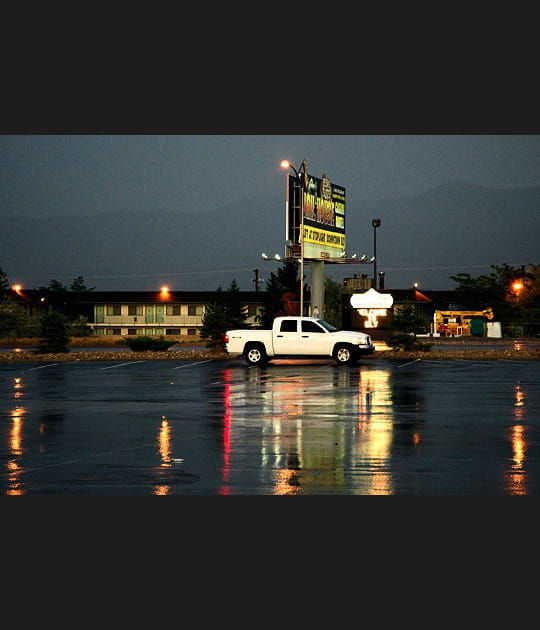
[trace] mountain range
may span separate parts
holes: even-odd
[[[272,198],[267,197],[244,199],[212,209],[180,209],[176,212],[158,210],[118,210],[85,215],[70,214],[65,216],[27,217],[0,214],[0,265],[11,283],[19,282],[28,288],[46,287],[53,278],[68,286],[77,276],[82,276],[87,286],[102,290],[151,290],[167,283],[172,290],[204,290],[227,289],[235,278],[241,290],[253,290],[256,267],[263,284],[279,263],[261,260],[261,252],[283,255],[285,239],[285,202],[279,194]],[[347,199],[346,214],[347,254],[372,257],[376,235],[377,271],[385,271],[385,288],[406,288],[416,282],[425,289],[452,289],[456,284],[449,277],[463,271],[475,277],[492,272],[490,265],[506,263],[515,266],[540,263],[540,187],[518,188],[488,188],[462,182],[449,182],[420,194],[372,200]],[[373,275],[373,265],[326,265],[325,274],[337,280],[356,274]],[[375,235],[371,222],[374,217],[382,219]],[[309,268],[305,278],[309,284]]]

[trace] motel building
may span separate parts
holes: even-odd
[[[88,327],[95,336],[158,336],[193,337],[199,335],[207,305],[214,303],[218,294],[214,291],[172,291],[165,288],[157,291],[116,291],[52,292],[48,290],[24,289],[7,291],[7,296],[18,304],[22,305],[31,317],[54,311],[63,312],[71,322],[80,317],[86,318]],[[263,293],[254,291],[239,291],[237,295],[247,314],[246,326],[255,325],[257,315],[261,312],[263,305]]]

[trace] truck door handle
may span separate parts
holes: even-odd
[[[283,335],[277,335],[277,337],[283,338]]]
[[[302,335],[302,338],[309,338],[309,335]]]

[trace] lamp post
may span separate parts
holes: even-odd
[[[299,235],[300,251],[300,316],[303,316],[304,304],[303,294],[304,290],[304,206],[303,202],[304,192],[307,186],[307,164],[304,158],[301,164],[300,172],[287,160],[283,160],[281,163],[281,167],[285,169],[291,168],[294,172],[297,184],[300,190],[300,231]],[[303,177],[299,174],[303,172]]]
[[[376,240],[376,232],[377,228],[381,225],[381,219],[372,219],[372,225],[374,229],[374,248],[373,265],[374,263],[373,280],[374,288],[377,289],[377,263]]]

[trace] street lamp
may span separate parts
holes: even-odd
[[[516,302],[520,302],[523,296],[523,292],[525,288],[524,282],[520,279],[515,279],[511,285],[511,296]]]
[[[374,255],[372,260],[374,265],[373,278],[374,282],[373,283],[375,290],[377,287],[377,264],[376,241],[376,232],[377,228],[381,225],[381,219],[372,219],[372,225],[374,229]]]
[[[303,201],[304,193],[307,187],[307,164],[304,158],[301,164],[300,171],[299,171],[287,160],[283,160],[280,165],[280,167],[286,169],[291,168],[294,172],[297,184],[300,189],[300,231],[298,240],[300,245],[300,316],[303,316],[303,310],[304,270],[304,206]],[[287,202],[288,200],[288,193],[287,195]],[[303,172],[303,178],[301,175]]]

